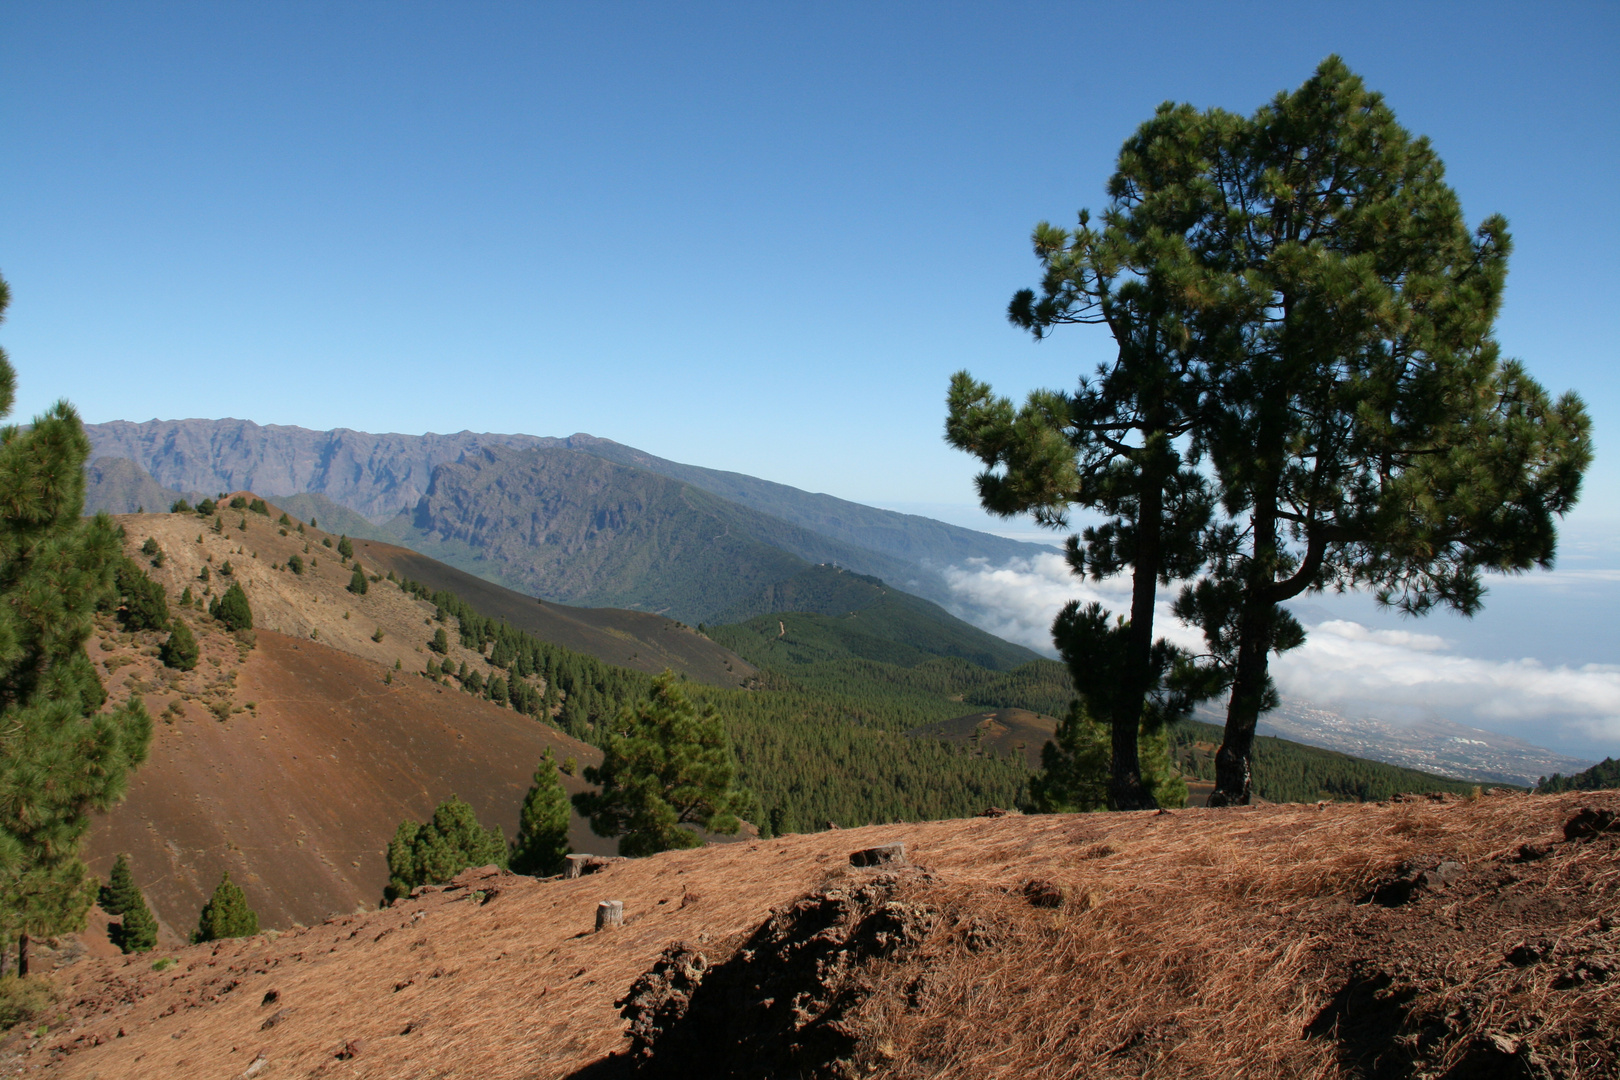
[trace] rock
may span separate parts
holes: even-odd
[[[623,901],[600,901],[596,914],[596,930],[615,929],[621,927],[623,923]]]
[[[850,864],[857,867],[903,866],[908,864],[904,842],[893,842],[852,852],[849,857]]]
[[[1617,830],[1615,813],[1611,810],[1588,807],[1582,807],[1564,823],[1563,831],[1566,841],[1570,841],[1595,837],[1602,833]]]

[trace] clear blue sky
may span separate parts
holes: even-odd
[[[1407,127],[1432,136],[1472,222],[1497,211],[1510,218],[1517,246],[1500,338],[1550,389],[1579,389],[1595,414],[1599,452],[1580,517],[1620,519],[1620,394],[1616,110],[1620,17],[1616,4],[660,4],[96,4],[53,2],[0,7],[0,269],[13,285],[12,317],[0,335],[20,373],[19,419],[65,394],[92,420],[239,416],[262,422],[386,431],[592,432],[674,458],[885,505],[971,503],[972,463],[940,442],[945,379],[964,365],[1008,392],[1065,384],[1107,353],[1107,340],[1080,327],[1038,347],[1004,323],[1006,299],[1036,276],[1026,237],[1033,222],[1097,205],[1119,143],[1166,98],[1248,112],[1335,50],[1387,97]]]

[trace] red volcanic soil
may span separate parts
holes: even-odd
[[[61,1002],[41,1032],[31,1020],[0,1044],[0,1069],[88,1079],[281,1076],[485,1078],[675,1076],[1186,1078],[1609,1077],[1620,1067],[1620,792],[1408,798],[1382,803],[993,818],[872,827],[666,853],[567,882],[474,871],[379,911],[338,917],[307,929],[165,951],[177,964],[155,972],[151,956],[82,960],[53,974]],[[910,866],[856,869],[851,851],[904,840]],[[623,901],[623,929],[592,933],[597,902]]]
[[[572,755],[582,765],[600,762],[600,752],[538,721],[407,673],[385,685],[386,668],[318,644],[263,630],[237,673],[236,698],[254,705],[222,722],[205,710],[191,706],[180,720],[156,723],[149,761],[134,775],[127,801],[96,822],[88,846],[89,865],[104,879],[117,852],[130,853],[137,881],[171,938],[187,935],[223,871],[243,886],[264,926],[283,928],[378,904],[388,877],[383,852],[402,818],[425,820],[439,802],[455,793],[474,806],[481,821],[515,835],[521,800],[547,747],[559,762]],[[611,853],[615,842],[594,836],[577,816],[570,834],[575,850]],[[583,780],[561,777],[570,792],[583,790]]]

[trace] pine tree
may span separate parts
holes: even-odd
[[[568,832],[570,817],[570,802],[558,776],[558,766],[548,746],[535,772],[532,784],[525,797],[521,812],[518,833],[512,844],[509,863],[514,872],[533,875],[548,873],[555,868],[570,851]]]
[[[1492,216],[1471,232],[1431,143],[1402,129],[1385,101],[1332,56],[1305,83],[1244,119],[1218,111],[1181,117],[1168,110],[1148,126],[1153,136],[1185,132],[1176,157],[1151,175],[1152,197],[1176,207],[1178,242],[1196,248],[1212,274],[1199,295],[1208,320],[1226,331],[1205,337],[1203,442],[1230,519],[1209,538],[1211,574],[1182,593],[1176,614],[1200,626],[1232,689],[1211,806],[1249,801],[1256,721],[1277,700],[1268,657],[1304,642],[1304,630],[1280,605],[1308,590],[1367,588],[1383,603],[1417,616],[1440,604],[1471,615],[1482,603],[1481,574],[1550,566],[1557,545],[1556,518],[1573,506],[1592,451],[1589,419],[1573,393],[1555,400],[1516,363],[1502,360],[1494,335],[1511,244],[1504,219]]]
[[[259,932],[259,918],[249,905],[243,890],[232,881],[227,870],[200,914],[198,926],[193,935],[194,943],[253,935]]]
[[[354,567],[350,582],[347,587],[348,592],[358,595],[365,595],[368,590],[368,579],[361,565],[356,563]]]
[[[160,660],[168,667],[181,671],[192,671],[199,661],[199,648],[195,636],[184,621],[177,619],[173,621],[171,634],[160,649]]]
[[[719,716],[712,705],[700,710],[687,699],[674,674],[668,669],[654,680],[650,698],[622,711],[618,725],[621,732],[608,736],[602,767],[585,769],[585,778],[601,790],[574,795],[572,804],[587,817],[598,836],[620,836],[619,851],[626,856],[643,856],[666,850],[700,846],[703,840],[686,825],[721,834],[736,833],[740,823],[735,813],[746,796],[735,787],[736,767]]]
[[[17,936],[20,973],[25,973],[28,938],[80,930],[96,891],[77,852],[93,810],[105,810],[123,796],[128,772],[145,759],[152,725],[138,695],[113,710],[101,711],[106,694],[84,649],[96,607],[112,591],[114,572],[122,559],[120,531],[105,514],[83,519],[84,465],[92,451],[75,410],[62,401],[34,419],[30,428],[0,427],[0,700],[0,881],[0,934]],[[15,395],[15,373],[0,349],[0,417],[9,414]],[[0,320],[10,300],[7,284],[0,278]]]
[[[345,534],[340,537],[337,547],[340,556],[345,559],[352,557],[354,552],[352,543]]]
[[[1029,780],[1031,806],[1040,813],[1068,813],[1100,810],[1107,807],[1111,733],[1088,714],[1082,702],[1076,701],[1042,750],[1042,770]],[[1185,806],[1188,790],[1184,779],[1172,764],[1168,740],[1162,727],[1153,732],[1144,728],[1139,737],[1142,780],[1160,807]]]
[[[407,820],[401,822],[386,852],[390,878],[385,894],[385,900],[407,896],[417,885],[444,883],[466,868],[494,864],[506,868],[508,853],[506,842],[498,827],[485,828],[479,823],[471,806],[454,795],[438,806],[429,822],[420,824]]]
[[[170,621],[166,595],[161,585],[153,581],[136,562],[120,555],[116,564],[115,579],[116,594],[108,595],[116,603],[119,622],[128,631],[167,629]]]
[[[436,629],[432,638],[428,644],[428,648],[435,653],[442,655],[447,654],[449,647],[449,640],[445,629],[441,627]]]
[[[122,917],[121,925],[113,928],[112,940],[126,953],[145,952],[155,947],[157,936],[157,924],[139,888],[134,882],[127,855],[121,854],[116,859],[107,885],[102,887],[99,901],[100,905],[108,914]]]
[[[305,569],[305,565],[300,555],[295,553],[288,558],[287,563],[288,568],[296,575],[302,575]]]
[[[210,604],[209,613],[217,619],[230,631],[249,630],[253,625],[252,612],[246,596],[239,583],[233,581],[228,590]]]

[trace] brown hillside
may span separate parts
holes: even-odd
[[[355,541],[357,558],[384,571],[392,570],[399,576],[454,593],[487,617],[500,619],[539,638],[594,657],[614,665],[654,674],[669,668],[712,686],[741,686],[757,674],[757,669],[736,654],[682,624],[655,614],[615,608],[581,608],[537,600],[402,547],[375,541]]]
[[[1610,1077],[1620,1059],[1620,793],[1606,792],[1162,812],[997,818],[864,828],[680,852],[615,865],[591,878],[542,881],[476,871],[384,910],[338,918],[302,931],[172,950],[177,966],[153,972],[150,957],[81,961],[55,974],[63,1003],[41,1035],[31,1024],[8,1037],[0,1067],[103,1080],[183,1076],[486,1077],[743,1076],[870,1077]],[[903,839],[914,865],[896,871],[851,868],[852,850]],[[618,1007],[632,988],[640,1066],[609,1054],[629,1048]],[[604,898],[624,901],[624,929],[591,934],[594,908]]]
[[[1053,717],[1020,708],[1008,708],[970,714],[947,721],[929,724],[906,733],[913,737],[928,736],[970,747],[977,752],[1004,755],[1015,753],[1024,755],[1031,769],[1041,768],[1041,748],[1054,737],[1058,721]]]
[[[388,877],[383,853],[401,819],[426,820],[439,802],[456,793],[473,805],[481,821],[515,836],[521,800],[547,747],[559,761],[573,755],[581,765],[600,763],[600,752],[530,718],[414,676],[383,684],[386,668],[310,642],[263,630],[235,673],[234,699],[242,710],[223,721],[193,702],[178,718],[163,716],[178,696],[158,688],[145,696],[156,723],[150,759],[134,776],[127,801],[96,821],[87,846],[87,861],[104,880],[117,853],[130,853],[135,876],[172,941],[186,936],[224,870],[244,887],[265,928],[282,928],[377,904]],[[614,842],[597,837],[576,817],[570,835],[576,850],[612,853]],[[582,790],[582,780],[561,777],[570,792]]]

